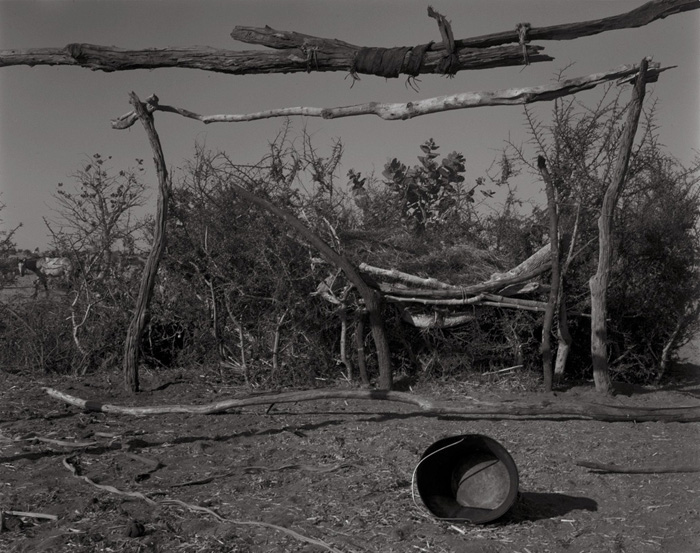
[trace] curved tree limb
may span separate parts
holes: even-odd
[[[543,27],[530,27],[527,31],[527,40],[570,40],[615,30],[640,27],[675,14],[700,8],[700,4],[695,0],[652,0],[628,12],[600,19],[569,23]],[[236,26],[230,35],[236,40],[277,49],[322,48],[331,42],[339,47],[357,48],[353,45],[334,39],[324,39],[294,32],[276,30],[267,26],[263,28]],[[520,39],[518,30],[511,30],[468,38],[453,40],[455,48],[485,48],[512,43],[519,43]],[[430,45],[430,51],[445,51],[444,41]]]
[[[633,10],[610,17],[593,20],[542,27],[532,27],[527,30],[527,40],[569,40],[594,35],[604,32],[629,28],[638,28],[675,14],[700,8],[700,4],[695,0],[652,0]],[[517,29],[509,31],[454,41],[457,47],[477,47],[481,48],[520,41]]]
[[[202,115],[182,108],[161,104],[155,96],[148,99],[149,104],[153,110],[175,113],[207,124],[225,122],[244,122],[279,117],[303,116],[330,119],[363,115],[375,115],[385,120],[403,120],[438,112],[486,106],[517,105],[546,101],[587,90],[609,81],[633,79],[639,73],[639,64],[625,64],[607,71],[563,80],[556,83],[531,87],[505,89],[494,91],[466,92],[444,96],[434,97],[407,103],[387,103],[371,102],[364,104],[328,108],[314,107],[291,107],[267,110],[246,114],[234,114]],[[111,124],[114,129],[125,129],[134,124],[137,118],[133,111],[112,120]],[[649,74],[652,80],[656,80],[661,72],[673,68],[669,67],[661,68],[659,63],[650,64]]]
[[[611,422],[632,421],[700,422],[700,405],[681,407],[636,407],[591,403],[542,401],[538,403],[512,402],[485,402],[469,398],[471,405],[465,406],[463,402],[440,402],[408,393],[382,390],[309,390],[235,399],[226,399],[203,405],[172,405],[127,407],[82,399],[45,386],[44,391],[52,397],[85,410],[116,414],[122,414],[142,416],[177,413],[210,414],[252,406],[328,399],[373,400],[393,401],[416,406],[424,413],[436,415],[458,415],[479,418],[548,418],[598,420]]]

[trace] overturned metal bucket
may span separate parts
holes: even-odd
[[[423,505],[438,519],[482,524],[493,521],[504,515],[513,505],[517,498],[519,481],[517,467],[507,450],[498,442],[487,436],[476,434],[469,434],[444,438],[431,445],[423,454],[414,471],[413,478]]]

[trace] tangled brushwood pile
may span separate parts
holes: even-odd
[[[343,144],[335,142],[328,153],[320,156],[307,134],[293,139],[288,124],[271,144],[269,153],[255,165],[240,165],[225,155],[197,147],[193,159],[175,174],[167,227],[168,243],[159,271],[140,350],[143,363],[151,367],[215,366],[223,377],[255,387],[312,387],[350,378],[372,383],[380,372],[370,323],[365,298],[336,266],[321,258],[317,246],[240,195],[242,189],[285,211],[361,272],[361,281],[382,296],[381,312],[393,375],[406,380],[461,379],[481,372],[537,378],[542,373],[543,311],[550,291],[548,211],[536,205],[527,213],[515,185],[534,185],[524,172],[533,170],[531,153],[510,147],[497,162],[501,175],[469,176],[464,154],[442,153],[432,139],[421,144],[417,163],[412,166],[392,158],[380,176],[349,171],[345,182],[338,177]],[[698,225],[700,210],[697,167],[682,168],[657,144],[652,112],[630,163],[627,182],[615,220],[616,236],[608,298],[609,369],[616,381],[647,382],[658,380],[698,324],[700,288]],[[9,298],[0,339],[0,361],[15,371],[37,366],[46,371],[86,373],[121,366],[127,329],[145,262],[137,247],[137,229],[153,230],[147,221],[134,222],[129,209],[108,215],[121,221],[122,252],[67,224],[51,255],[71,255],[79,275],[68,293],[48,295],[30,303]],[[559,313],[566,312],[571,342],[565,374],[574,379],[591,377],[590,279],[598,267],[597,216],[611,174],[624,111],[622,102],[608,91],[594,110],[579,109],[573,101],[555,102],[552,127],[544,127],[528,112],[526,116],[557,193],[562,276]],[[77,192],[60,191],[62,206],[79,213],[84,190],[95,190],[95,202],[121,189],[140,199],[139,169],[97,179],[94,169],[79,171]],[[105,157],[94,155],[89,166],[104,170]],[[85,251],[69,251],[69,244],[89,244]],[[564,321],[558,318],[551,334],[559,333]]]

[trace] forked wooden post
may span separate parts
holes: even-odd
[[[126,334],[123,367],[125,389],[135,392],[139,391],[138,364],[139,349],[143,332],[147,321],[148,308],[151,298],[159,265],[166,243],[166,226],[170,189],[167,170],[160,141],[155,128],[152,115],[134,92],[130,93],[130,101],[145,129],[153,152],[159,186],[153,244],[146,262],[140,285],[134,313]]]
[[[641,61],[639,73],[636,79],[628,114],[620,144],[620,148],[611,183],[605,193],[598,222],[599,236],[599,259],[596,273],[590,280],[589,284],[591,292],[591,351],[595,386],[597,391],[606,394],[611,393],[612,385],[608,369],[607,326],[607,291],[610,279],[612,251],[613,218],[616,205],[624,185],[635,135],[637,129],[645,93],[648,62],[646,58]]]

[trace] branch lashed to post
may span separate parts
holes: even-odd
[[[521,43],[521,35],[516,29],[476,37],[454,40],[446,45],[444,41],[417,45],[413,47],[385,48],[362,47],[335,39],[328,39],[270,28],[236,27],[230,35],[236,40],[268,47],[283,51],[236,51],[202,47],[125,49],[100,45],[77,43],[57,48],[10,49],[0,51],[0,67],[19,65],[68,65],[109,72],[170,67],[187,68],[232,74],[256,74],[331,71],[342,71],[361,74],[377,74],[372,68],[373,64],[358,64],[358,58],[397,58],[399,63],[394,65],[391,73],[377,73],[389,77],[445,72],[445,54],[452,48],[450,72],[549,61],[555,59],[540,53],[544,47]],[[653,0],[631,11],[602,19],[543,27],[528,27],[526,40],[569,40],[614,30],[644,26],[668,16],[700,8],[698,0]]]

